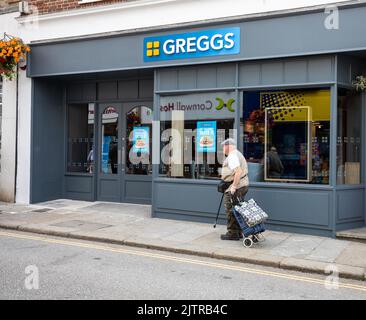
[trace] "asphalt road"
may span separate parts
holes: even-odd
[[[218,260],[129,247],[36,235],[10,231],[0,230],[0,299],[176,299],[330,299],[366,299],[366,282],[340,279],[338,288],[327,288],[324,282],[325,276],[293,272],[277,269]]]

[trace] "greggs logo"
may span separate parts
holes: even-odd
[[[187,33],[145,38],[144,41],[144,61],[148,62],[164,60],[185,59],[190,58],[196,58],[208,56],[225,55],[236,54],[240,53],[240,28],[236,28],[216,29]]]
[[[148,41],[146,45],[146,53],[147,57],[158,56],[160,55],[160,41]]]

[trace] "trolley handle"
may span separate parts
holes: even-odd
[[[242,201],[241,200],[235,191],[234,195],[233,193],[232,195],[230,191],[229,190],[230,194],[230,199],[231,203],[233,206],[238,204]],[[236,195],[236,199],[235,197]]]

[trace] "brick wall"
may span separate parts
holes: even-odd
[[[10,12],[16,11],[18,8],[18,4],[19,0],[0,0],[0,14]]]
[[[132,0],[106,0],[88,3],[83,4],[79,4],[80,0],[28,0],[29,5],[32,5],[37,7],[39,14],[44,14],[57,12],[74,9],[91,7],[100,6],[108,4],[131,1]]]

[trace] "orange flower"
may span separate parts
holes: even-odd
[[[22,59],[26,60],[26,54],[31,51],[30,47],[23,43],[23,41],[19,38],[13,38],[6,40],[0,40],[0,55],[2,63],[7,62],[0,70],[0,75],[1,75],[11,80],[15,74],[15,70],[16,66]]]

